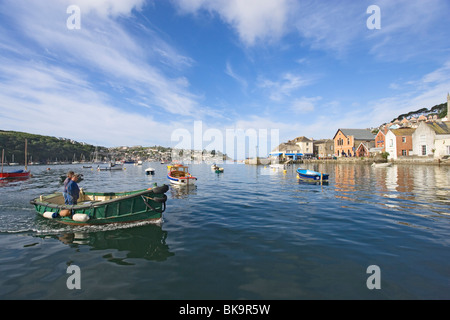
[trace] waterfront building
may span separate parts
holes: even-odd
[[[368,141],[364,142],[361,142],[357,148],[355,154],[356,157],[369,157],[372,149],[373,151],[375,144],[375,142],[373,141]]]
[[[396,159],[401,156],[409,156],[412,152],[412,135],[416,129],[405,127],[407,128],[392,129],[387,132],[386,136],[386,140],[385,151],[389,153],[388,159]]]
[[[294,139],[292,142],[298,145],[298,152],[303,154],[303,156],[312,156],[313,154],[313,149],[314,141],[313,139],[309,139],[306,137],[302,136]]]
[[[438,121],[434,122],[421,122],[412,136],[413,151],[412,154],[418,156],[426,156],[433,157],[436,159],[441,159],[442,157],[450,155],[450,121]]]
[[[380,129],[375,137],[375,148],[377,148],[383,151],[384,151],[385,147],[385,134],[387,130],[387,126],[385,126],[381,128]]]
[[[322,139],[320,140],[315,140],[313,144],[313,152],[315,157],[322,158],[329,158],[333,156],[334,154],[334,141],[331,139]]]
[[[371,131],[367,129],[338,129],[334,137],[333,136],[335,156],[341,157],[356,156],[356,149],[363,143],[371,144],[371,146],[374,146],[375,139],[375,135]]]
[[[270,153],[270,157],[274,160],[278,157],[278,161],[295,160],[294,161],[299,159],[305,157],[313,156],[313,150],[314,140],[301,136],[289,141],[285,143],[282,143],[277,147]]]

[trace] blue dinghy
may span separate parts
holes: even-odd
[[[301,168],[297,169],[297,172],[300,179],[315,181],[320,181],[322,177],[322,181],[327,180],[328,180],[329,174],[327,174],[310,170],[306,169],[299,169]]]

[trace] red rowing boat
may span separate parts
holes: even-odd
[[[31,172],[27,169],[27,140],[25,140],[25,170],[17,170],[9,172],[4,172],[3,170],[4,150],[2,150],[1,169],[0,176],[0,180],[11,179],[25,179],[30,177],[31,176]]]

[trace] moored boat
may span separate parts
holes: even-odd
[[[215,173],[221,173],[225,170],[223,168],[218,166],[214,164],[211,166],[211,169],[215,171]]]
[[[392,163],[388,162],[380,163],[376,163],[374,162],[371,166],[375,168],[379,168],[388,167],[392,166]]]
[[[148,175],[154,175],[155,171],[155,169],[153,168],[148,168],[145,170],[145,174]]]
[[[31,172],[27,169],[27,141],[25,138],[25,169],[23,170],[16,170],[8,172],[4,172],[3,170],[4,160],[4,150],[2,150],[1,169],[0,176],[0,180],[15,179],[26,179],[30,177],[31,176]]]
[[[269,167],[275,169],[286,169],[286,165],[284,164],[270,164]]]
[[[104,167],[102,167],[98,166],[97,169],[99,171],[108,171],[123,170],[123,165],[119,163],[110,163],[108,166]]]
[[[114,223],[126,223],[161,219],[166,207],[167,196],[165,194],[168,190],[168,185],[133,191],[121,192],[87,192],[81,190],[78,204],[74,205],[65,205],[63,193],[59,192],[44,196],[37,197],[29,202],[34,206],[37,213],[41,216],[64,224],[73,225],[100,225]]]
[[[175,164],[177,165],[172,165],[170,168],[167,176],[170,182],[174,184],[183,186],[184,185],[193,185],[197,179],[197,178],[191,175],[188,171],[188,167],[180,164]]]
[[[15,179],[20,179],[29,178],[31,173],[29,172],[31,171],[23,170],[13,170],[15,171],[5,172],[1,172],[0,175],[0,180]]]
[[[329,174],[327,174],[320,172],[315,171],[306,169],[302,169],[298,168],[297,171],[298,177],[303,180],[318,181],[327,181],[329,177]]]

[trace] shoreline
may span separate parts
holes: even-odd
[[[399,159],[384,161],[380,161],[379,159],[363,158],[365,159],[357,158],[338,158],[336,159],[308,159],[302,160],[292,161],[287,165],[292,165],[308,163],[329,163],[350,164],[367,165],[371,165],[374,163],[390,163],[400,165],[398,164],[421,165],[446,166],[450,166],[450,159],[443,160],[433,159],[419,158]],[[256,160],[254,159],[248,159],[251,161],[245,161],[245,164],[250,165],[270,165],[271,161],[268,159],[264,159],[260,158]],[[283,161],[278,163],[283,164]]]

